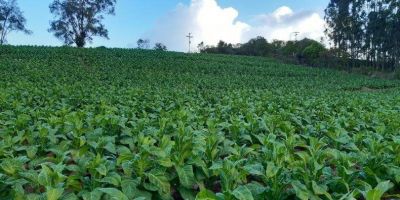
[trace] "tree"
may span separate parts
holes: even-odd
[[[320,43],[316,42],[314,42],[308,46],[304,49],[302,53],[304,58],[307,63],[314,65],[316,60],[321,57],[321,56],[326,50],[324,46]]]
[[[150,41],[147,39],[139,39],[137,42],[137,48],[140,49],[149,49],[150,45]]]
[[[205,45],[203,41],[197,45],[197,47],[199,51],[200,52],[204,52],[205,48]]]
[[[271,53],[271,49],[269,44],[267,40],[263,37],[259,36],[257,38],[251,39],[246,43],[240,46],[239,50],[239,54],[245,55],[258,56],[266,56],[270,54]]]
[[[161,43],[156,43],[154,47],[154,50],[161,51],[167,51],[167,47],[163,44]]]
[[[26,20],[23,15],[23,14],[17,4],[16,0],[0,0],[0,45],[3,45],[7,41],[6,39],[8,34],[13,31],[20,31],[25,33],[26,34],[31,34],[32,32],[25,27],[26,21]]]
[[[331,0],[325,12],[325,19],[328,25],[327,34],[334,43],[334,47],[340,50],[338,57],[348,59],[347,66],[364,66],[366,63],[373,66],[377,69],[388,70],[394,70],[395,66],[400,67],[400,49],[399,51],[400,35],[398,29],[400,25],[400,0]]]
[[[108,31],[102,23],[105,14],[111,15],[115,15],[115,8],[116,0],[55,0],[49,7],[52,14],[56,15],[56,20],[52,21],[49,32],[54,32],[55,37],[61,39],[67,46],[75,43],[77,47],[84,47],[87,42],[92,42],[94,36],[103,37],[109,39],[108,35]]]
[[[233,48],[233,45],[229,43],[227,43],[221,40],[222,41],[218,41],[220,42],[218,43],[216,48],[217,48],[218,53],[225,54],[234,54],[235,52]]]

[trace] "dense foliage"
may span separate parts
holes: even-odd
[[[328,35],[334,44],[334,47],[347,54],[340,53],[336,56],[343,56],[351,58],[352,60],[359,59],[367,60],[369,64],[379,69],[394,70],[395,67],[400,68],[400,34],[399,30],[400,24],[400,0],[331,0],[325,12],[325,16],[328,27],[327,31]]]
[[[88,200],[111,199],[222,199],[226,200],[277,199],[358,199],[377,200],[383,198],[399,198],[400,178],[400,82],[368,78],[325,69],[316,69],[284,64],[261,57],[230,56],[203,54],[188,54],[154,51],[111,49],[88,49],[0,46],[0,199],[33,199],[64,200],[83,199]]]
[[[319,42],[308,39],[304,39],[300,41],[273,41],[270,43],[262,37],[257,37],[243,44],[231,44],[221,41],[215,46],[204,46],[203,42],[199,46],[200,51],[204,53],[212,53],[242,55],[263,56],[273,56],[282,60],[314,66],[345,69],[360,68],[366,70],[371,69],[390,72],[397,71],[400,75],[400,0],[330,0],[325,12],[325,19],[327,24],[326,35],[329,38],[330,48],[325,48],[322,41]]]
[[[199,51],[203,53],[224,54],[235,55],[260,56],[265,57],[271,57],[294,64],[302,64],[312,66],[331,68],[342,68],[348,63],[344,60],[336,56],[336,52],[334,50],[328,49],[320,42],[306,38],[299,41],[286,41],[276,40],[269,42],[263,37],[260,36],[252,39],[247,42],[242,44],[232,44],[221,41],[215,46],[205,46],[203,42],[198,45]]]

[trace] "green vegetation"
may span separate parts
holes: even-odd
[[[323,44],[314,40],[306,38],[299,41],[288,41],[274,40],[270,43],[264,38],[260,36],[250,40],[246,43],[235,45],[221,41],[215,46],[204,46],[204,43],[200,43],[198,47],[201,53],[221,54],[253,56],[272,57],[287,63],[307,65],[314,67],[319,67],[339,69],[349,69],[349,67],[364,67],[368,65],[367,61],[357,60],[353,62],[358,65],[350,66],[349,63],[350,63],[346,56],[339,57],[337,49],[326,49]]]
[[[298,64],[303,64],[315,67],[320,67],[341,69],[345,69],[352,72],[361,71],[375,72],[379,71],[389,74],[400,70],[400,32],[398,31],[400,26],[400,0],[330,0],[325,12],[325,20],[327,25],[326,34],[328,41],[323,42],[324,38],[320,41],[316,41],[306,38],[299,41],[280,41],[278,40],[268,41],[262,37],[257,37],[243,44],[229,44],[221,41],[215,46],[204,46],[204,42],[198,45],[201,52],[210,53],[261,56],[274,57],[287,62]],[[329,48],[324,48],[324,44],[330,43]]]
[[[87,200],[112,199],[214,199],[234,200],[269,199],[356,199],[377,200],[383,198],[399,198],[400,174],[400,83],[396,81],[373,79],[326,69],[318,69],[282,64],[271,59],[255,57],[173,53],[169,52],[96,48],[90,49],[0,46],[0,199],[83,199]]]
[[[400,26],[400,1],[396,0],[331,0],[325,11],[325,17],[327,24],[327,35],[333,43],[334,48],[338,49],[337,57],[344,57],[350,60],[349,64],[353,66],[357,66],[356,61],[360,60],[364,61],[364,67],[372,66],[376,69],[394,71],[400,67],[400,32],[398,31]]]
[[[92,42],[94,36],[104,37],[104,38],[108,39],[108,31],[103,23],[104,17],[106,15],[115,15],[115,8],[116,0],[55,0],[49,5],[50,11],[56,19],[50,23],[50,27],[49,32],[53,32],[55,37],[63,41],[65,45],[70,45],[74,44],[78,47],[84,47],[88,42]]]

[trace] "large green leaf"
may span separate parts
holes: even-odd
[[[195,177],[193,172],[193,168],[192,165],[186,165],[182,167],[177,166],[175,167],[180,181],[181,185],[187,188],[193,188],[193,187],[196,183]]]
[[[251,191],[245,186],[239,186],[239,187],[235,189],[232,193],[238,200],[253,200],[253,197]]]
[[[108,175],[107,174],[107,170],[108,171],[105,165],[104,164],[100,164],[97,168],[96,166],[96,171],[100,174],[104,176]]]
[[[50,168],[45,165],[42,165],[42,169],[38,176],[38,183],[42,185],[43,186],[52,186],[52,177],[51,177],[53,172],[52,171]]]
[[[130,199],[134,198],[137,190],[137,186],[139,183],[139,181],[131,179],[123,179],[121,182],[122,192]]]
[[[309,199],[311,195],[310,193],[304,184],[303,184],[298,181],[294,181],[292,184],[293,187],[296,193],[296,195],[299,199],[303,200],[307,200]]]
[[[264,176],[264,167],[259,163],[257,164],[253,164],[244,166],[244,168],[249,174],[254,175],[260,176]]]
[[[261,184],[257,182],[253,182],[255,181],[252,182],[247,184],[246,187],[252,192],[253,196],[253,197],[258,196],[262,196],[262,194],[268,189]]]
[[[327,192],[327,188],[326,186],[322,186],[318,185],[315,181],[312,181],[312,186],[313,190],[316,195],[322,195],[327,196],[325,197],[331,200],[332,199],[331,195]]]
[[[97,190],[95,190],[91,192],[84,192],[82,195],[83,199],[86,200],[100,200],[101,196],[102,196],[102,192],[96,189]]]
[[[47,187],[46,190],[46,196],[47,200],[56,200],[60,199],[60,198],[62,195],[64,191],[64,189],[62,188],[55,188]]]
[[[146,200],[150,200],[154,199],[151,197],[153,196],[152,193],[145,191],[140,190],[136,190],[135,193],[135,199]]]
[[[384,181],[386,182],[381,182],[373,189],[367,192],[366,196],[366,200],[380,200],[383,196],[385,192],[386,192],[394,186],[394,184],[389,181]]]
[[[64,195],[63,195],[61,199],[64,200],[79,200],[79,198],[73,193],[69,193]]]
[[[102,188],[98,189],[98,190],[110,196],[112,198],[110,199],[117,200],[129,200],[127,196],[119,190],[114,188]]]
[[[188,189],[184,187],[180,187],[178,190],[183,199],[188,200],[195,200],[196,196],[195,192],[192,190]]]
[[[217,200],[217,196],[211,191],[204,189],[200,191],[196,196],[196,200]]]
[[[159,192],[161,193],[168,194],[170,193],[170,185],[168,180],[164,173],[161,172],[157,170],[150,171],[152,172],[147,173],[147,177],[148,177],[150,183],[157,187]]]
[[[120,186],[121,180],[121,179],[120,175],[114,172],[110,173],[105,177],[101,179],[101,182],[110,184],[116,187]]]

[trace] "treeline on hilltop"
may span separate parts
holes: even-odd
[[[283,41],[275,40],[270,43],[265,39],[261,37],[255,38],[244,44],[231,44],[220,41],[217,46],[205,46],[201,43],[199,46],[200,51],[204,53],[215,53],[258,56],[273,56],[288,61],[315,66],[319,66],[339,68],[350,70],[354,68],[362,68],[370,70],[393,71],[400,70],[400,0],[331,0],[325,11],[325,19],[327,23],[326,34],[332,44],[330,48],[326,48],[322,43],[307,38],[300,41]]]
[[[270,43],[264,38],[260,36],[250,40],[246,43],[242,44],[232,44],[221,41],[215,46],[205,46],[201,43],[198,47],[201,53],[229,54],[234,55],[261,56],[273,57],[286,62],[311,66],[314,67],[323,67],[347,70],[351,68],[357,68],[366,67],[370,65],[368,61],[361,59],[353,59],[349,57],[337,56],[340,50],[336,48],[327,48],[320,42],[306,38],[299,41],[288,41],[274,40]]]
[[[277,58],[288,62],[313,66],[323,66],[335,68],[346,66],[347,60],[335,56],[336,49],[328,49],[320,42],[310,39],[305,38],[305,39],[298,41],[288,41],[274,40],[270,43],[263,37],[259,36],[243,44],[232,44],[221,41],[215,46],[204,46],[204,43],[200,43],[198,46],[200,52],[203,53],[228,54],[235,55],[260,56],[271,57]]]

